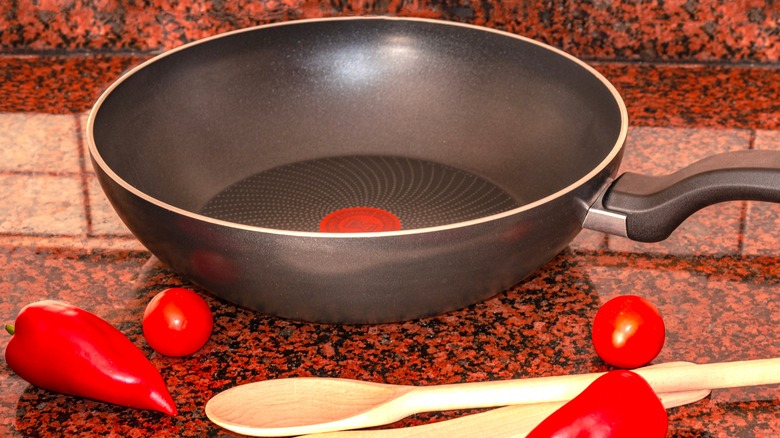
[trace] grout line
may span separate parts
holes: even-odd
[[[732,62],[720,60],[687,60],[683,59],[675,60],[653,60],[606,58],[579,56],[571,54],[579,59],[587,63],[595,65],[620,65],[635,66],[639,65],[650,66],[691,67],[755,68],[775,69],[780,68],[780,61],[740,61]],[[41,57],[73,58],[99,56],[124,57],[153,57],[167,52],[175,48],[163,50],[161,49],[144,51],[138,50],[87,50],[83,49],[69,50],[63,49],[19,51],[10,51],[0,52],[0,58]]]
[[[755,148],[756,141],[757,135],[756,129],[749,129],[749,142],[748,149],[750,150],[754,150]]]
[[[744,255],[745,243],[745,234],[747,230],[748,212],[750,201],[742,201],[740,211],[738,235],[738,240],[737,244],[738,248],[738,254]],[[748,150],[755,150],[756,134],[756,129],[748,129],[749,133]]]
[[[64,248],[91,253],[95,251],[105,254],[118,251],[124,254],[131,253],[145,257],[149,257],[149,252],[138,240],[131,236],[104,234],[88,237],[83,235],[32,233],[0,233],[0,245],[17,248],[21,247],[48,248],[54,248],[59,251]]]
[[[748,201],[741,201],[740,212],[738,224],[737,247],[737,254],[744,255],[745,243],[745,234],[747,227],[747,221]]]
[[[165,52],[161,50],[145,51],[121,50],[96,50],[78,49],[74,50],[60,49],[52,49],[50,50],[28,50],[6,51],[0,51],[0,58],[39,57],[73,58],[99,56],[134,57],[151,57]]]
[[[715,60],[708,61],[704,60],[631,60],[616,59],[596,58],[579,57],[579,59],[587,63],[595,65],[602,65],[651,66],[686,67],[708,67],[741,68],[774,69],[780,68],[780,61],[764,62],[758,62],[740,61],[734,62]]]
[[[76,172],[70,171],[48,171],[26,170],[0,170],[0,176],[39,176],[62,177],[76,177],[81,175],[80,171]]]
[[[60,238],[82,240],[115,240],[132,242],[138,240],[132,234],[106,233],[97,233],[89,235],[61,233],[27,232],[2,232],[0,235],[0,239],[5,238]]]
[[[88,237],[93,236],[94,232],[91,203],[89,197],[89,175],[86,168],[86,161],[87,163],[83,134],[83,128],[81,121],[81,114],[74,114],[74,123],[76,131],[77,145],[79,158],[80,174],[80,178],[82,190],[82,199],[86,224],[86,233]]]

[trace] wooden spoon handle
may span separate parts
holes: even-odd
[[[693,365],[680,366],[669,369],[658,367],[647,367],[635,370],[639,374],[650,384],[657,393],[694,390],[706,388],[716,389],[731,388],[780,383],[780,358],[765,359]]]
[[[508,406],[444,421],[412,427],[389,429],[343,431],[311,435],[311,437],[324,438],[421,438],[435,436],[445,436],[449,438],[470,438],[476,436],[498,436],[510,438],[517,438],[524,437],[535,427],[548,416],[561,407],[566,402],[551,402],[547,403]],[[700,390],[660,394],[659,395],[666,409],[698,401],[709,395],[710,390]]]
[[[420,412],[509,405],[541,403],[570,400],[585,389],[593,381],[603,373],[582,374],[524,379],[435,386],[420,386],[395,400],[410,412]],[[780,383],[780,358],[707,364],[682,364],[672,367],[647,367],[633,370],[647,380],[656,393],[661,393],[748,386]]]

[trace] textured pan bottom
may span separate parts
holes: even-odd
[[[475,219],[516,208],[519,204],[505,191],[481,177],[456,168],[429,161],[393,156],[344,156],[298,162],[255,174],[228,187],[208,202],[200,213],[210,217],[247,225],[294,231],[392,231],[396,229],[412,229],[438,226]]]

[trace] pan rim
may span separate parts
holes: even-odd
[[[226,32],[190,42],[158,54],[126,71],[106,88],[89,111],[86,128],[86,137],[88,150],[93,161],[110,179],[127,191],[149,203],[176,214],[207,223],[239,230],[269,234],[286,235],[299,237],[352,239],[359,238],[387,238],[430,233],[469,227],[499,220],[523,213],[549,203],[570,193],[592,180],[606,168],[623,149],[628,129],[628,113],[624,100],[612,83],[594,68],[582,60],[562,50],[542,42],[520,35],[496,29],[471,24],[427,18],[365,15],[367,16],[331,17],[292,20],[249,27]],[[274,27],[306,24],[316,22],[354,21],[355,20],[380,20],[420,22],[467,28],[474,30],[493,33],[506,37],[514,38],[543,48],[567,59],[583,68],[601,82],[614,98],[619,110],[621,121],[620,131],[614,144],[602,161],[581,178],[567,186],[540,199],[503,212],[470,220],[429,227],[392,231],[346,233],[318,232],[275,229],[243,224],[217,219],[187,210],[162,201],[140,190],[123,179],[105,162],[98,149],[93,135],[95,119],[103,103],[114,90],[130,77],[151,64],[188,48],[233,35]]]

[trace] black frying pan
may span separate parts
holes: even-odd
[[[258,27],[203,40],[158,56],[124,75],[99,99],[89,118],[88,142],[95,169],[109,200],[132,232],[161,260],[218,296],[258,311],[301,320],[347,323],[371,323],[411,319],[459,308],[484,299],[517,283],[560,252],[584,226],[646,241],[663,239],[690,214],[706,205],[732,199],[778,200],[780,154],[754,151],[713,157],[666,178],[626,174],[614,182],[627,129],[626,109],[617,92],[603,77],[582,62],[558,50],[518,36],[478,27],[430,20],[373,17],[306,20]]]

